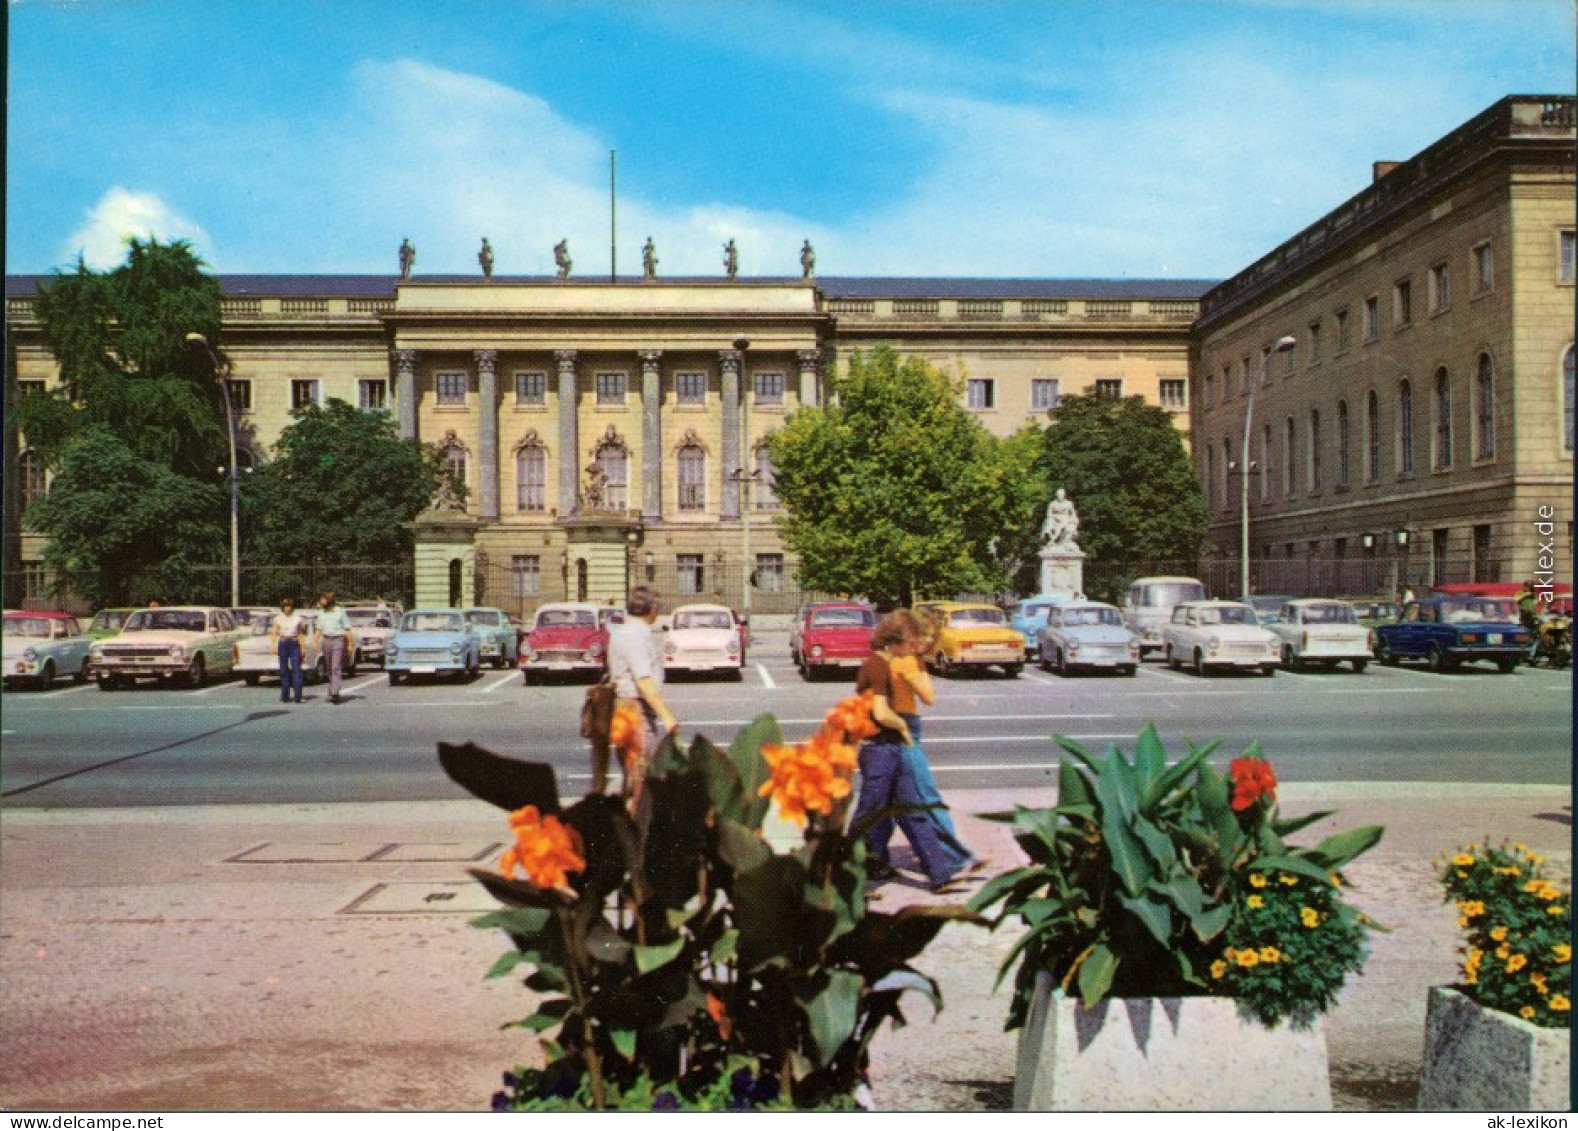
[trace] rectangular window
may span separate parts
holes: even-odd
[[[541,371],[521,371],[515,373],[515,397],[517,406],[546,406],[547,374]]]
[[[1317,320],[1308,324],[1308,363],[1312,366],[1318,364],[1321,360],[1321,322]]]
[[[511,555],[511,594],[516,597],[529,597],[541,594],[541,555]]]
[[[382,379],[358,379],[358,407],[365,411],[381,411],[387,409],[387,381]]]
[[[1095,394],[1099,397],[1110,399],[1120,399],[1122,395],[1122,379],[1097,379],[1094,383]]]
[[[626,374],[621,372],[599,372],[595,376],[596,403],[600,406],[623,406],[626,400]]]
[[[40,379],[19,379],[16,383],[17,392],[20,397],[42,394],[45,390],[46,382]]]
[[[1412,324],[1412,306],[1411,281],[1407,279],[1397,281],[1394,285],[1393,298],[1393,316],[1394,328],[1401,328]]]
[[[1498,580],[1496,565],[1491,556],[1491,525],[1474,525],[1472,538],[1473,558],[1473,581],[1477,583],[1490,583]]]
[[[994,408],[995,396],[995,382],[990,379],[968,379],[967,384],[967,407],[973,410],[988,410]]]
[[[449,372],[439,372],[435,376],[436,404],[440,406],[461,407],[465,405],[469,382],[468,375],[460,370]]]
[[[706,405],[707,374],[700,372],[683,372],[675,374],[676,404],[695,407]]]
[[[1240,365],[1240,395],[1248,396],[1251,390],[1252,376],[1251,378],[1250,356],[1243,356]]]
[[[1362,334],[1364,342],[1375,342],[1379,337],[1378,297],[1372,296],[1365,299],[1362,308]]]
[[[22,596],[23,600],[41,600],[47,597],[47,576],[43,562],[39,560],[28,560],[21,563]]]
[[[756,589],[767,593],[780,593],[784,591],[785,573],[784,558],[781,553],[756,554],[755,570],[752,581]]]
[[[1160,400],[1163,407],[1174,409],[1182,409],[1187,407],[1187,385],[1185,379],[1160,379],[1159,384],[1159,390]]]
[[[1334,316],[1336,325],[1336,348],[1338,353],[1346,352],[1351,346],[1351,337],[1348,312],[1345,308],[1336,312]]]
[[[758,405],[776,407],[784,405],[785,375],[781,372],[758,372],[753,375],[754,402]]]
[[[304,409],[310,405],[316,405],[319,400],[319,381],[315,379],[293,379],[291,383],[291,407],[293,411]]]
[[[1058,407],[1060,398],[1058,379],[1031,379],[1031,406],[1033,411],[1049,411],[1054,410]]]
[[[1432,315],[1441,313],[1449,309],[1451,304],[1450,264],[1440,263],[1431,268],[1428,277],[1428,298],[1429,310]]]
[[[1559,238],[1559,282],[1568,284],[1572,284],[1575,279],[1575,234],[1573,229],[1560,231]]]
[[[1204,407],[1209,408],[1213,406],[1215,402],[1215,377],[1211,374],[1207,374],[1205,379],[1204,402]]]
[[[1447,583],[1450,532],[1447,528],[1432,530],[1431,553],[1431,584]]]
[[[229,389],[232,410],[237,413],[249,413],[253,408],[252,383],[251,379],[242,379],[232,378],[227,381]]]
[[[683,511],[702,511],[705,506],[705,458],[701,448],[692,446],[681,450],[678,457],[678,510]]]
[[[705,592],[705,577],[704,554],[677,554],[676,591],[679,595],[696,596]]]
[[[1494,265],[1491,245],[1487,242],[1476,246],[1472,251],[1474,274],[1474,289],[1476,294],[1487,294],[1493,289],[1494,275]]]

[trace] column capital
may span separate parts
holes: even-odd
[[[720,364],[725,375],[738,375],[743,357],[742,351],[734,349],[719,350]]]
[[[553,351],[554,356],[561,370],[569,366],[573,366],[578,357],[579,351],[574,349],[561,349]]]
[[[797,359],[802,369],[815,366],[820,360],[822,352],[818,349],[797,350],[796,355]]]
[[[638,350],[638,356],[640,360],[643,372],[657,369],[663,356],[663,350]]]
[[[402,373],[414,373],[417,359],[417,350],[405,348],[395,348],[390,351],[396,370]]]
[[[480,349],[474,351],[474,357],[480,371],[494,372],[499,352],[495,349]]]

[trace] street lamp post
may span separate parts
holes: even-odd
[[[751,609],[752,574],[753,570],[750,541],[751,513],[750,485],[758,479],[754,468],[750,473],[742,466],[733,470],[732,478],[739,484],[742,531],[742,555],[744,571],[741,612],[748,621]],[[733,347],[739,354],[740,410],[740,451],[742,464],[748,459],[749,443],[749,394],[745,357],[751,341],[743,336],[734,340]]]
[[[231,607],[240,606],[239,502],[239,485],[235,423],[230,381],[231,367],[228,361],[222,360],[202,334],[193,332],[186,335],[185,339],[189,347],[199,347],[206,352],[213,368],[214,378],[220,384],[226,412],[229,460],[230,502]]]
[[[1297,343],[1295,336],[1287,335],[1277,340],[1272,349],[1263,355],[1259,375],[1251,382],[1246,407],[1242,447],[1240,455],[1241,475],[1240,555],[1241,559],[1241,596],[1246,602],[1251,595],[1250,570],[1250,540],[1249,477],[1255,463],[1250,459],[1251,431],[1256,387],[1266,380],[1272,355],[1293,349]]]

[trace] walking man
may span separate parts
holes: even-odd
[[[637,586],[630,592],[626,606],[628,614],[624,622],[610,627],[607,657],[607,669],[617,695],[616,707],[633,707],[639,710],[645,723],[645,739],[641,752],[624,765],[624,793],[633,813],[639,801],[646,768],[664,736],[677,733],[680,724],[665,701],[661,689],[663,671],[658,643],[651,629],[659,614],[659,600],[654,590],[646,586]]]
[[[337,705],[342,702],[340,694],[343,664],[350,644],[350,628],[345,612],[337,603],[337,593],[328,590],[319,599],[320,610],[317,620],[317,628],[322,640],[323,653],[329,672],[329,702]]]

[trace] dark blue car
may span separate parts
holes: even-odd
[[[1512,672],[1526,653],[1531,637],[1521,623],[1514,601],[1500,598],[1465,596],[1431,596],[1408,602],[1398,622],[1375,626],[1375,657],[1382,665],[1395,665],[1406,659],[1424,659],[1431,671],[1448,672],[1467,661],[1490,660],[1503,674]]]

